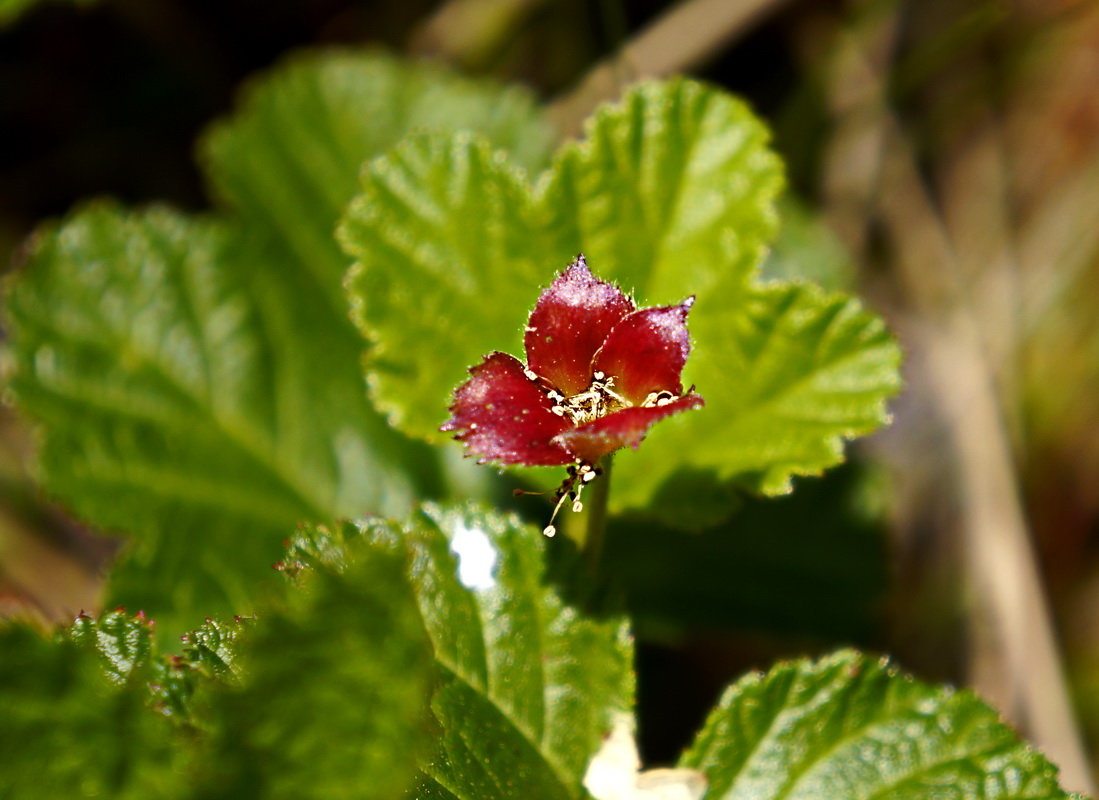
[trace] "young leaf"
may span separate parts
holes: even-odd
[[[462,134],[451,137],[427,136],[410,138],[362,173],[362,193],[351,204],[339,230],[340,240],[358,262],[347,278],[354,319],[372,343],[370,378],[376,404],[405,430],[437,441],[450,391],[465,377],[466,368],[484,353],[521,341],[523,311],[537,294],[530,291],[550,276],[546,269],[547,253],[558,252],[537,225],[524,175],[484,141]]]
[[[164,209],[130,214],[104,203],[83,209],[62,225],[44,229],[35,238],[27,264],[8,294],[8,317],[15,368],[10,385],[19,406],[43,426],[41,461],[48,488],[101,527],[138,536],[110,599],[172,623],[171,612],[207,614],[247,609],[253,586],[270,574],[286,531],[300,520],[384,508],[399,512],[411,491],[408,471],[393,468],[394,437],[368,408],[354,364],[355,349],[348,338],[334,367],[298,342],[302,330],[283,324],[286,312],[248,290],[246,281],[253,264],[244,259],[230,231],[210,221],[192,221]]]
[[[685,80],[639,85],[618,105],[597,112],[586,143],[566,146],[535,190],[526,189],[501,155],[466,137],[427,137],[404,143],[363,171],[363,192],[349,208],[340,228],[341,241],[357,262],[347,282],[358,321],[376,348],[366,364],[375,400],[403,430],[436,442],[452,390],[466,378],[461,371],[491,351],[519,352],[518,335],[539,292],[582,250],[595,274],[641,291],[638,303],[674,302],[696,295],[689,322],[696,349],[687,362],[684,382],[696,384],[707,408],[663,423],[637,452],[619,458],[613,503],[618,508],[643,508],[678,475],[699,473],[773,494],[788,490],[790,475],[814,474],[842,460],[842,440],[868,432],[885,421],[884,400],[897,390],[899,351],[879,320],[842,295],[826,296],[798,284],[755,284],[751,278],[777,225],[772,204],[782,184],[779,163],[766,147],[766,131],[740,103],[718,91]],[[662,509],[674,520],[681,507]]]
[[[695,346],[685,372],[685,382],[697,385],[708,404],[703,411],[674,420],[657,431],[635,455],[616,464],[615,505],[640,506],[680,469],[711,470],[721,480],[737,479],[741,484],[768,494],[786,493],[792,475],[816,474],[843,461],[843,440],[870,432],[889,420],[884,401],[899,390],[900,349],[880,318],[862,309],[860,303],[843,294],[825,294],[808,285],[771,284],[747,289],[716,308],[697,303],[690,317]],[[672,520],[681,510],[667,494],[669,503],[659,512]]]
[[[674,303],[691,293],[702,298],[726,285],[739,286],[752,276],[779,224],[773,205],[784,181],[781,162],[768,147],[769,132],[741,101],[721,91],[690,80],[676,79],[665,82],[642,83],[627,93],[620,103],[602,106],[586,124],[584,140],[562,147],[542,185],[539,199],[552,229],[568,243],[565,252],[582,251],[601,278],[614,280],[652,305]]]
[[[708,800],[808,800],[812,798],[889,798],[897,800],[927,800],[947,796],[993,800],[1051,800],[1068,797],[1057,785],[1056,768],[1024,744],[994,711],[970,693],[926,685],[896,672],[887,662],[844,650],[818,661],[799,661],[779,665],[765,675],[750,675],[729,688],[680,765],[701,770],[709,780]]]
[[[447,509],[431,506],[404,525],[368,521],[362,532],[370,541],[408,554],[410,579],[436,657],[436,685],[430,708],[436,725],[436,748],[424,758],[418,797],[496,800],[582,797],[581,782],[588,763],[616,715],[632,710],[633,686],[630,643],[621,621],[591,619],[564,605],[555,592],[544,584],[543,539],[535,529],[514,519],[469,508]],[[337,529],[313,529],[297,544],[300,558],[340,561],[342,548],[361,534],[352,525]]]
[[[147,688],[149,706],[158,713],[183,726],[196,726],[192,699],[199,686],[205,683],[235,683],[237,675],[232,666],[236,658],[237,641],[245,627],[243,618],[228,624],[208,618],[200,628],[180,637],[185,646],[182,655],[160,655],[154,633],[155,622],[141,613],[130,615],[123,608],[94,617],[82,614],[59,635],[62,640],[81,646],[84,651],[96,654],[106,676],[115,683]]]
[[[332,236],[338,216],[355,192],[362,163],[381,154],[409,134],[426,130],[447,131],[474,130],[511,153],[516,162],[534,170],[544,165],[550,152],[551,130],[528,93],[516,87],[505,87],[489,81],[465,79],[436,65],[410,63],[379,52],[329,51],[302,54],[277,68],[250,87],[237,114],[213,127],[202,142],[201,155],[215,193],[253,228],[272,237],[328,296],[334,316],[346,315],[340,281],[348,263]]]
[[[296,586],[261,605],[256,621],[223,624],[210,620],[185,638],[184,656],[160,657],[145,616],[116,611],[95,619],[83,615],[52,643],[19,626],[0,630],[0,750],[11,759],[0,772],[0,795],[6,798],[71,797],[333,798],[396,797],[413,781],[424,725],[431,659],[419,612],[407,580],[403,557],[375,549],[363,556],[363,542],[352,542],[344,569],[320,567],[310,570]]]
[[[155,638],[153,634],[154,623],[143,614],[129,615],[122,608],[95,618],[81,613],[64,633],[71,641],[100,656],[104,670],[111,679],[120,684],[143,675],[155,656]]]

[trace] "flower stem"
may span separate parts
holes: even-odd
[[[586,503],[586,528],[583,543],[584,556],[592,576],[597,575],[602,555],[606,530],[607,510],[612,474],[613,454],[603,457],[601,464],[604,473],[593,481]]]

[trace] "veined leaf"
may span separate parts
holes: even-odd
[[[105,673],[117,683],[123,683],[143,675],[145,670],[155,657],[156,644],[153,630],[155,623],[142,613],[130,615],[122,608],[95,618],[81,613],[63,633],[69,640],[100,656]]]
[[[210,620],[186,637],[183,656],[159,655],[147,618],[118,611],[95,618],[83,616],[52,642],[23,627],[0,628],[0,743],[5,761],[0,777],[0,796],[14,798],[94,797],[147,798],[389,798],[399,796],[414,779],[425,728],[431,660],[420,614],[405,574],[405,558],[376,549],[364,555],[363,541],[356,541],[340,571],[320,565],[303,576],[298,585],[262,602],[255,620],[221,623]]]
[[[476,128],[532,166],[547,159],[548,130],[527,94],[374,53],[340,52],[301,56],[255,85],[240,112],[215,127],[202,148],[211,181],[235,213],[233,224],[190,219],[165,211],[131,214],[100,204],[38,234],[27,265],[9,297],[17,401],[45,432],[42,468],[48,489],[98,527],[137,536],[113,575],[109,602],[147,610],[174,634],[183,631],[182,619],[247,610],[257,583],[268,575],[284,532],[300,520],[378,512],[403,515],[413,496],[432,496],[438,486],[435,456],[389,428],[366,401],[359,361],[363,343],[348,319],[340,285],[346,261],[332,237],[339,210],[352,197],[359,165],[413,130]]]
[[[346,340],[343,363],[324,373],[324,361],[303,359],[310,351],[291,340],[301,332],[281,325],[283,317],[247,290],[248,261],[241,261],[231,232],[209,220],[191,221],[165,209],[129,214],[107,204],[84,208],[64,224],[38,233],[26,267],[7,297],[15,370],[10,384],[19,405],[39,422],[45,434],[40,458],[49,489],[102,527],[139,537],[114,588],[112,602],[144,610],[172,626],[172,610],[209,614],[248,610],[253,586],[270,574],[286,531],[300,520],[384,508],[399,513],[410,494],[408,473],[379,462],[378,451],[394,438],[368,406],[353,364],[354,347]],[[312,404],[325,401],[327,415],[314,412]],[[308,373],[318,381],[314,388],[305,383]]]
[[[1027,747],[994,711],[970,693],[926,685],[896,672],[889,664],[848,650],[819,660],[782,663],[765,675],[751,675],[731,686],[682,760],[681,766],[700,769],[710,782],[707,800],[805,800],[825,798],[916,800],[962,796],[979,800],[1051,800],[1068,797],[1057,785],[1055,768],[1039,754]]]
[[[438,440],[451,390],[466,376],[466,369],[491,350],[519,346],[525,310],[532,302],[531,289],[552,276],[551,253],[558,252],[538,226],[524,176],[483,141],[462,134],[451,138],[417,137],[402,144],[362,173],[363,192],[351,205],[340,229],[340,239],[358,261],[347,278],[354,318],[372,344],[369,376],[376,403],[406,430]]]
[[[82,613],[58,635],[61,640],[79,645],[84,651],[96,654],[107,677],[117,685],[127,684],[148,690],[147,702],[151,709],[183,726],[196,726],[192,697],[203,683],[236,683],[237,675],[233,668],[239,638],[246,624],[242,618],[228,624],[209,618],[199,628],[180,637],[184,645],[183,655],[161,655],[154,632],[155,622],[141,612],[131,615],[122,608],[94,617]]]
[[[883,402],[897,390],[899,351],[880,321],[843,295],[824,295],[800,284],[758,284],[752,278],[777,225],[772,203],[782,184],[779,163],[766,147],[766,129],[738,102],[716,90],[682,80],[640,85],[619,104],[600,111],[589,126],[589,142],[565,146],[535,190],[525,186],[503,155],[468,137],[424,137],[398,146],[363,172],[362,191],[340,225],[341,242],[357,262],[347,283],[360,325],[375,344],[366,367],[376,401],[405,432],[438,442],[451,392],[485,353],[498,349],[520,355],[519,336],[539,291],[582,249],[595,275],[640,291],[640,304],[675,302],[696,294],[688,322],[696,346],[683,375],[707,401],[705,407],[658,424],[638,452],[620,456],[612,502],[616,508],[643,508],[678,475],[706,473],[710,480],[735,481],[766,493],[786,492],[791,474],[814,474],[842,460],[842,440],[869,432],[887,419]],[[661,509],[670,520],[682,515],[674,503]]]
[[[407,524],[367,522],[361,533],[353,526],[308,531],[297,546],[304,557],[339,561],[344,544],[362,535],[408,556],[410,578],[436,658],[436,685],[431,705],[436,731],[436,748],[424,758],[418,797],[488,800],[584,797],[581,784],[588,762],[611,727],[613,717],[633,709],[632,649],[624,626],[618,619],[595,620],[565,605],[545,581],[542,553],[545,541],[533,527],[470,507],[455,509],[429,507]]]
[[[696,385],[708,404],[703,410],[682,416],[656,428],[638,452],[617,460],[614,504],[639,507],[681,468],[711,470],[720,479],[731,479],[768,494],[788,492],[790,475],[816,474],[843,461],[843,441],[871,431],[888,420],[884,401],[899,390],[900,349],[882,321],[844,293],[827,295],[806,284],[771,284],[749,288],[715,308],[696,305],[690,320],[695,346],[684,374],[686,383]],[[677,507],[670,493],[661,495],[668,501],[658,512],[671,519],[690,510]]]
[[[360,165],[390,148],[407,135],[422,131],[477,131],[512,155],[516,163],[536,170],[545,164],[550,151],[551,131],[528,92],[488,81],[463,78],[436,65],[411,63],[378,52],[332,51],[300,54],[250,86],[236,115],[212,127],[201,145],[202,159],[216,194],[251,226],[271,236],[302,270],[311,275],[330,301],[333,315],[343,318],[347,312],[340,284],[348,263],[332,236],[338,217],[355,193]]]
[[[671,304],[693,294],[702,298],[726,285],[739,286],[751,277],[779,227],[773,204],[783,185],[782,164],[768,147],[770,133],[742,102],[722,91],[689,80],[677,79],[665,82],[642,83],[627,93],[620,103],[604,105],[586,123],[584,140],[563,146],[543,180],[539,198],[551,229],[565,240],[563,268],[571,253],[583,251],[598,276],[618,282],[626,291],[637,292],[647,305]]]

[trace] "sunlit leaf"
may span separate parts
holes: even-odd
[[[1057,786],[1057,770],[1039,754],[1027,747],[994,711],[970,693],[924,684],[897,672],[887,663],[847,650],[817,661],[798,661],[778,665],[765,675],[751,675],[731,686],[680,763],[703,771],[710,782],[707,800],[805,800],[820,798],[894,798],[898,800],[930,800],[945,797],[964,797],[979,800],[1053,800],[1068,796]]]
[[[887,419],[883,402],[897,390],[899,351],[880,320],[843,295],[826,295],[800,284],[758,284],[754,274],[777,225],[773,204],[781,185],[781,167],[766,146],[767,132],[740,102],[715,89],[681,80],[642,85],[594,116],[585,142],[565,146],[535,187],[527,186],[501,153],[470,137],[424,137],[400,145],[363,172],[362,191],[343,218],[340,240],[356,260],[348,285],[360,326],[375,345],[366,367],[376,401],[404,431],[436,442],[453,389],[486,352],[500,350],[523,356],[518,336],[540,291],[582,250],[596,276],[619,281],[643,306],[697,296],[688,323],[696,347],[683,374],[706,400],[706,409],[663,422],[637,452],[620,455],[612,504],[617,508],[645,508],[683,475],[705,473],[707,481],[734,482],[771,494],[787,491],[791,475],[814,474],[841,461],[843,440],[872,431]],[[680,517],[684,504],[661,508],[669,520]]]
[[[361,532],[353,526],[308,531],[297,544],[305,557],[339,561],[345,545],[361,536],[408,556],[410,580],[436,657],[436,684],[431,706],[436,732],[436,748],[425,755],[418,797],[472,799],[581,798],[583,773],[615,717],[633,709],[632,648],[620,619],[595,620],[566,605],[545,582],[544,538],[530,525],[472,508],[446,509],[431,507],[407,524],[368,522]]]

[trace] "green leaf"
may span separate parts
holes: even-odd
[[[413,130],[477,128],[533,166],[545,162],[549,132],[526,92],[456,77],[430,65],[412,65],[381,54],[349,52],[302,55],[253,86],[240,112],[215,127],[202,148],[211,181],[234,213],[233,224],[189,219],[161,210],[132,215],[100,204],[40,233],[9,298],[17,401],[45,432],[42,469],[49,490],[99,527],[137,535],[112,577],[109,602],[150,611],[170,633],[182,632],[181,619],[245,610],[280,552],[283,533],[298,521],[372,512],[403,515],[414,497],[432,496],[440,490],[436,456],[392,431],[367,403],[359,366],[363,343],[348,319],[340,285],[347,261],[332,238],[339,210],[352,197],[359,165]]]
[[[843,461],[843,440],[870,432],[889,420],[884,401],[899,390],[900,349],[880,318],[863,310],[859,302],[843,294],[825,294],[809,285],[771,284],[749,288],[717,307],[697,305],[689,321],[695,345],[684,374],[685,383],[696,385],[708,404],[702,411],[684,415],[658,427],[634,457],[621,458],[616,465],[614,503],[620,507],[641,505],[682,467],[712,471],[720,481],[734,479],[749,488],[773,495],[789,491],[791,475],[816,474]],[[656,510],[668,520],[692,514],[667,491],[667,502]]]
[[[149,611],[179,633],[171,612],[203,615],[248,609],[255,585],[269,575],[285,534],[297,521],[373,509],[401,512],[411,492],[407,471],[392,468],[399,461],[378,456],[395,450],[394,438],[368,406],[354,364],[354,347],[331,348],[344,359],[333,365],[310,350],[326,343],[299,344],[300,330],[284,323],[287,315],[249,290],[250,263],[229,230],[209,220],[190,220],[163,209],[131,214],[101,203],[78,212],[64,224],[43,230],[35,237],[27,265],[8,294],[8,319],[16,368],[9,384],[20,407],[39,423],[44,434],[40,460],[49,490],[68,501],[77,513],[105,528],[135,534],[139,539],[112,591],[112,602]]]
[[[238,677],[233,666],[236,659],[236,646],[246,623],[240,618],[230,624],[207,618],[201,627],[180,637],[184,644],[183,655],[160,655],[154,633],[155,623],[141,612],[132,616],[121,608],[95,618],[82,613],[58,635],[65,641],[73,643],[98,656],[105,674],[117,684],[126,683],[147,688],[149,707],[182,726],[194,726],[196,722],[192,699],[200,685],[207,683],[235,683]]]
[[[765,675],[750,675],[729,688],[680,764],[701,770],[710,780],[706,800],[844,798],[889,798],[897,800],[930,800],[947,796],[992,800],[1039,800],[1068,797],[1057,785],[1055,768],[1039,754],[1028,748],[994,711],[970,693],[926,685],[897,672],[887,663],[848,650],[817,661],[798,661],[778,665]]]
[[[782,163],[767,147],[770,134],[743,102],[719,90],[688,80],[642,83],[627,93],[620,103],[601,106],[585,126],[585,140],[562,147],[540,187],[539,198],[551,230],[563,238],[563,249],[545,259],[552,269],[561,269],[581,249],[598,276],[614,280],[652,305],[677,302],[690,293],[701,297],[747,281],[761,260],[779,224],[772,205],[783,184]]]
[[[425,758],[418,797],[482,800],[530,798],[581,798],[583,773],[615,716],[633,709],[632,649],[623,623],[616,619],[596,620],[567,607],[546,583],[543,561],[544,537],[517,519],[468,508],[448,509],[430,506],[405,525],[369,520],[361,531],[377,546],[384,545],[408,556],[410,580],[436,657],[436,685],[430,706],[437,731],[436,749]],[[304,559],[340,560],[343,545],[361,534],[349,523],[340,528],[308,531],[296,548]]]
[[[899,351],[879,320],[842,295],[826,296],[800,284],[754,284],[754,272],[777,225],[772,203],[782,184],[779,163],[766,147],[766,131],[738,100],[694,82],[642,83],[618,105],[602,109],[589,126],[589,141],[564,147],[535,188],[528,188],[504,156],[474,138],[427,136],[403,143],[363,171],[362,192],[349,208],[340,227],[340,241],[357,262],[347,281],[358,324],[375,345],[366,367],[375,400],[405,432],[438,442],[449,396],[471,366],[493,349],[521,354],[521,330],[540,290],[581,250],[597,275],[639,291],[638,303],[652,305],[698,296],[689,321],[696,347],[684,376],[706,398],[706,409],[660,423],[637,453],[618,458],[614,507],[643,508],[660,492],[689,474],[723,482],[734,481],[771,494],[787,491],[791,474],[814,474],[842,460],[842,440],[871,431],[887,419],[883,401],[897,390]],[[691,510],[673,503],[660,509],[667,519],[678,520]]]
[[[225,624],[210,620],[186,637],[183,656],[159,656],[148,619],[117,610],[95,619],[83,615],[52,643],[21,626],[0,630],[0,749],[10,761],[0,773],[0,794],[4,797],[154,797],[389,798],[400,795],[414,779],[428,699],[431,657],[420,614],[405,573],[405,558],[375,548],[366,553],[362,541],[351,544],[345,566],[340,571],[321,565],[303,575],[297,586],[265,600],[255,621]]]
[[[207,735],[199,744],[192,767],[193,787],[189,796],[205,798],[387,798],[398,797],[414,778],[428,696],[431,657],[419,614],[404,573],[405,560],[399,556],[355,545],[343,571],[319,566],[306,572],[295,589],[262,607],[255,621],[239,639],[235,667],[240,679],[233,684],[206,684],[193,701]]]
[[[439,440],[450,392],[466,375],[466,370],[481,354],[520,343],[524,311],[533,301],[532,289],[552,274],[547,267],[555,250],[538,230],[524,175],[484,142],[463,134],[447,139],[424,136],[408,140],[362,173],[363,191],[350,206],[339,236],[358,262],[348,278],[354,318],[371,342],[370,378],[376,404],[405,430]]]
[[[420,131],[476,131],[511,153],[517,163],[536,170],[545,164],[550,150],[551,130],[526,91],[488,81],[463,78],[436,65],[409,63],[376,51],[329,51],[297,55],[250,86],[237,113],[213,127],[202,142],[201,155],[215,193],[251,226],[272,236],[328,297],[334,314],[343,318],[346,309],[340,283],[348,262],[332,237],[340,213],[356,192],[358,173],[363,162],[380,155],[407,135]]]
[[[154,623],[143,614],[131,615],[120,609],[95,618],[81,613],[63,634],[73,642],[99,655],[106,674],[117,683],[123,683],[136,676],[142,675],[155,656],[155,638],[153,634]]]
[[[99,655],[83,645],[64,639],[49,641],[25,625],[0,626],[0,746],[5,766],[0,772],[0,795],[8,800],[99,797],[141,800],[174,796],[172,725],[146,708],[147,691],[140,682],[120,681],[105,669]]]

